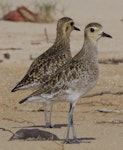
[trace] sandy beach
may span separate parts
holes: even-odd
[[[110,1],[102,0],[75,0],[63,0],[58,1],[56,0],[56,6],[60,11],[64,6],[64,15],[56,12],[56,21],[52,23],[40,23],[20,22],[0,21],[0,50],[0,60],[3,62],[0,62],[0,150],[15,150],[19,149],[24,150],[30,149],[43,150],[81,150],[79,149],[88,150],[123,150],[123,94],[117,94],[116,93],[120,91],[123,93],[123,63],[115,64],[99,64],[100,70],[100,75],[98,83],[95,87],[89,94],[97,93],[107,91],[114,92],[115,94],[105,94],[81,99],[77,104],[74,113],[74,119],[77,135],[81,142],[80,144],[63,144],[66,135],[68,111],[69,109],[69,103],[65,102],[54,105],[52,120],[54,128],[50,129],[46,129],[44,126],[45,122],[41,103],[31,103],[20,105],[18,102],[32,92],[30,91],[19,91],[11,94],[12,87],[24,76],[32,61],[29,57],[35,58],[41,54],[53,44],[56,34],[56,25],[57,21],[60,17],[67,16],[71,17],[75,22],[76,26],[80,28],[82,32],[77,32],[73,31],[71,35],[71,45],[72,57],[82,48],[84,27],[91,22],[97,22],[103,25],[105,32],[113,36],[112,40],[104,38],[100,40],[98,46],[99,60],[118,59],[123,59],[123,20],[123,2],[120,0],[115,1],[115,0]],[[8,141],[12,134],[6,131],[2,131],[1,128],[8,129],[15,133],[17,130],[25,128],[28,129],[38,129],[50,132],[58,136],[60,140],[50,141],[26,141],[22,140],[12,141]],[[5,2],[11,3],[13,9],[23,4],[33,10],[34,0],[30,0],[30,2],[22,0],[6,0]],[[4,58],[4,53],[9,53],[10,57],[9,59]],[[49,42],[47,42],[44,30],[47,30]],[[17,50],[3,50],[7,48],[13,48]]]

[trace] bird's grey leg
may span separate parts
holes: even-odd
[[[74,109],[74,106],[71,102],[70,107],[70,108],[68,116],[68,121],[67,134],[65,141],[65,143],[69,143],[70,145],[71,142],[69,138],[70,127],[71,125],[72,114]]]
[[[73,119],[73,113],[71,119],[71,124],[73,137],[75,143],[79,143],[81,142],[77,139],[74,126]],[[72,103],[70,103],[70,110],[72,106]]]
[[[44,103],[43,104],[44,111],[45,123],[46,123],[46,127],[49,128],[50,124],[49,126],[49,120],[48,119],[46,106],[48,104]]]
[[[53,104],[54,103],[50,103],[50,109],[49,122],[50,128],[52,128],[53,127],[51,123],[52,114]]]
[[[71,141],[69,139],[69,135],[71,123],[71,110],[68,115],[68,121],[67,134],[65,141],[65,143],[69,143],[70,145]]]
[[[70,103],[70,108],[68,118],[68,124],[67,135],[65,141],[65,143],[69,143],[70,145],[71,141],[69,139],[70,125],[72,127],[72,131],[73,135],[74,143],[79,143],[81,142],[77,139],[74,126],[73,119],[73,112],[75,105],[76,104],[72,103],[74,104]]]
[[[80,143],[80,142],[77,138],[75,131],[73,120],[73,115],[72,113],[71,123],[72,131],[74,142],[75,143]]]

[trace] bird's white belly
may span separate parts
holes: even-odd
[[[73,102],[78,100],[93,88],[97,82],[97,80],[94,81],[83,87],[83,86],[79,88],[74,89],[70,88],[71,89],[66,90],[67,97],[66,98],[67,100]]]
[[[81,97],[82,94],[83,96],[83,91],[81,90],[76,90],[68,89],[70,90],[66,90],[67,98],[67,100],[73,102],[77,100]]]

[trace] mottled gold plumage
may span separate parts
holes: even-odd
[[[66,63],[68,61],[71,59],[70,44],[70,35],[71,31],[75,30],[79,30],[78,28],[74,26],[74,23],[72,19],[68,17],[64,17],[59,20],[57,24],[57,32],[56,39],[53,45],[46,51],[34,60],[34,61],[30,67],[26,74],[23,78],[12,90],[12,92],[22,89],[26,89],[35,88],[47,81],[51,74],[54,74],[56,70]]]
[[[62,17],[64,18],[59,19],[57,25],[57,30],[56,39],[53,45],[46,51],[34,60],[26,74],[23,78],[12,90],[12,92],[14,92],[18,90],[28,89],[32,89],[36,90],[39,86],[44,84],[45,82],[49,80],[51,75],[55,73],[60,67],[66,63],[66,62],[71,60],[70,41],[70,33],[74,30],[79,30],[78,28],[74,26],[74,22],[71,18],[67,17]],[[46,127],[51,127],[51,116],[50,114],[50,118],[48,121],[46,110],[46,106],[44,103],[44,110],[46,125]],[[52,105],[51,108],[52,109]],[[52,110],[50,111],[52,112]]]

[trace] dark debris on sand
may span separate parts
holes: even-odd
[[[35,140],[33,141],[38,140],[59,140],[59,138],[54,134],[50,133],[50,132],[37,129],[21,129],[17,131],[9,140],[9,141],[16,140]]]

